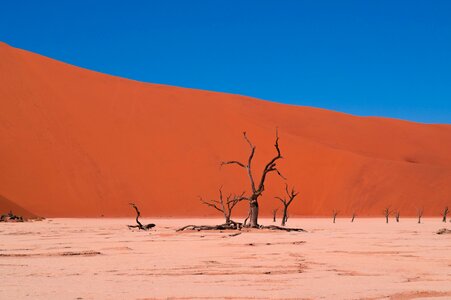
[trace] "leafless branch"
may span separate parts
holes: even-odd
[[[276,196],[275,198],[281,201],[283,205],[283,215],[281,225],[284,226],[285,226],[286,223],[288,218],[288,208],[289,206],[298,194],[299,193],[295,191],[294,186],[290,191],[288,187],[288,184],[285,184],[285,190],[287,198],[284,198]]]
[[[128,225],[129,228],[137,228],[140,230],[148,230],[156,226],[154,225],[156,224],[149,223],[151,224],[144,225],[139,221],[139,217],[141,216],[140,212],[137,206],[133,203],[129,203],[134,209],[136,212],[136,223],[139,225]]]

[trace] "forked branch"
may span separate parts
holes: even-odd
[[[234,195],[230,194],[224,199],[222,191],[222,187],[220,187],[219,190],[219,200],[204,200],[200,198],[201,203],[217,210],[223,214],[225,219],[226,224],[230,223],[231,222],[231,218],[232,212],[235,206],[240,202],[247,199],[244,195],[244,191],[242,194],[238,195]]]
[[[128,225],[129,228],[137,228],[140,230],[148,230],[156,226],[154,225],[156,224],[149,223],[151,224],[144,225],[139,221],[139,217],[141,216],[140,212],[137,206],[133,203],[128,203],[135,209],[136,213],[136,221],[137,225]]]
[[[299,193],[295,191],[294,187],[290,190],[289,191],[288,184],[285,184],[285,187],[286,197],[274,197],[279,200],[280,200],[283,206],[283,215],[281,225],[284,227],[288,219],[288,208],[289,206],[298,194]]]

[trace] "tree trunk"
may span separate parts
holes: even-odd
[[[386,215],[386,223],[388,223],[388,215]]]
[[[281,225],[284,226],[286,225],[287,217],[287,207],[285,206],[283,210],[283,215]]]
[[[251,200],[250,203],[250,227],[254,228],[258,228],[259,227],[258,223],[258,219],[259,207],[257,200]]]

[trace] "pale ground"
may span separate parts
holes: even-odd
[[[287,225],[305,228],[308,233],[296,233],[261,231],[244,232],[236,236],[230,236],[233,232],[175,232],[174,228],[189,224],[216,224],[221,220],[169,219],[151,220],[158,225],[150,233],[129,230],[125,225],[134,223],[133,219],[49,219],[41,222],[0,224],[0,299],[140,299],[153,298],[220,299],[224,298],[343,299],[451,299],[451,235],[436,235],[435,231],[446,226],[451,230],[451,223],[441,223],[439,218],[423,220],[423,224],[417,224],[415,219],[401,219],[400,223],[385,223],[383,218],[375,219],[357,219],[353,224],[347,219],[338,219],[336,224],[332,224],[331,219],[290,219]],[[261,224],[273,224],[266,219]]]

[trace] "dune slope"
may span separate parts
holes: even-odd
[[[450,204],[451,190],[451,125],[430,125],[383,118],[365,118],[314,108],[278,104],[242,96],[137,82],[86,70],[0,43],[0,193],[8,195],[19,205],[41,216],[123,216],[134,215],[127,202],[137,202],[145,216],[193,216],[216,215],[215,211],[201,205],[197,196],[216,197],[218,187],[223,186],[224,193],[248,191],[249,185],[244,170],[234,166],[219,167],[219,161],[233,159],[246,161],[250,149],[241,136],[245,130],[257,148],[254,164],[255,177],[269,157],[274,154],[274,130],[279,127],[280,145],[284,157],[279,166],[290,185],[295,185],[300,192],[299,199],[292,206],[291,215],[329,215],[332,209],[339,209],[341,216],[356,211],[358,215],[378,216],[387,205],[405,215],[414,215],[417,208],[424,207],[425,215],[438,214],[446,204]],[[260,206],[264,215],[280,205],[273,197],[281,194],[285,185],[281,178],[270,174]],[[243,202],[237,213],[245,214],[246,206]]]
[[[1,195],[0,196],[0,215],[3,215],[8,213],[11,212],[16,215],[21,216],[25,219],[36,218],[37,216],[23,208]]]

